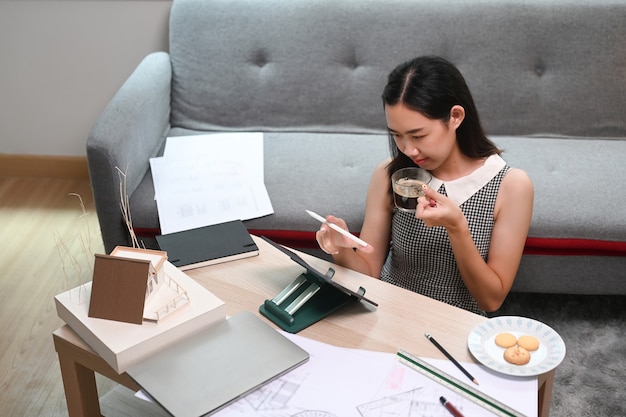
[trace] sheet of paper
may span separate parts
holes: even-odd
[[[263,180],[263,137],[261,133],[231,133],[167,138],[164,156],[150,160],[161,229],[161,233],[165,234],[237,219],[245,220],[272,214],[273,208]]]
[[[174,137],[167,138],[163,154],[169,158],[186,160],[195,159],[202,161],[211,161],[222,164],[225,169],[235,166],[240,170],[245,169],[262,182],[264,181],[263,156],[263,132],[243,132],[241,133],[215,133],[204,135],[198,135]],[[219,161],[215,158],[219,155]]]

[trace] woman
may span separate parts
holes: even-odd
[[[382,96],[392,157],[379,164],[371,178],[367,196],[365,217],[360,237],[370,246],[355,248],[352,241],[323,224],[315,237],[323,251],[333,255],[334,261],[338,264],[479,314],[498,310],[511,288],[520,262],[531,219],[533,202],[533,185],[525,172],[508,166],[500,156],[501,151],[485,136],[470,92],[462,75],[454,65],[439,57],[424,56],[399,65],[390,74]],[[418,166],[430,172],[433,178],[429,186],[424,189],[425,197],[420,197],[415,213],[394,209],[390,177],[398,168]],[[329,215],[326,220],[348,230],[345,220]]]

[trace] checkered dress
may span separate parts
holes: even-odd
[[[381,272],[381,280],[385,281],[478,314],[485,315],[469,292],[461,278],[445,228],[441,227],[428,228],[422,220],[415,218],[415,214],[394,209],[392,221],[392,239],[390,252]],[[471,234],[479,252],[486,262],[487,258],[494,221],[493,217],[495,202],[502,179],[510,167],[506,165],[491,180],[460,205],[461,209],[468,221]],[[439,193],[447,196],[445,183],[438,188]]]

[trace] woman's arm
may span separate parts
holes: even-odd
[[[494,211],[494,223],[487,263],[482,259],[471,236],[466,218],[457,206],[452,201],[430,189],[426,190],[427,196],[437,202],[436,206],[431,206],[425,199],[421,199],[418,215],[429,226],[442,226],[446,228],[462,279],[472,295],[477,301],[480,308],[486,311],[495,311],[500,307],[510,290],[517,272],[531,221],[534,191],[532,182],[525,172],[517,169],[511,169],[502,180]]]
[[[360,238],[369,243],[368,247],[353,249],[356,245],[350,240],[323,224],[315,236],[320,246],[324,251],[333,254],[334,262],[340,265],[379,279],[381,270],[389,249],[392,201],[388,191],[390,185],[386,167],[390,160],[386,160],[376,167],[371,178],[367,194],[365,216]],[[348,230],[345,220],[328,215],[326,220]]]

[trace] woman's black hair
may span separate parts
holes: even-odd
[[[495,144],[487,138],[484,132],[470,91],[461,73],[452,63],[438,56],[422,56],[398,65],[390,74],[382,95],[383,104],[391,106],[401,104],[412,110],[419,112],[430,119],[437,120],[447,123],[450,117],[450,112],[453,106],[458,105],[462,106],[465,111],[464,119],[456,131],[456,139],[462,153],[471,158],[480,158],[502,153]],[[392,160],[388,167],[389,174],[401,168],[415,165],[411,159],[399,151],[392,136],[390,134],[389,143]]]

